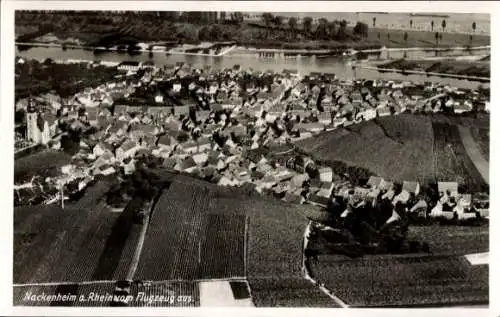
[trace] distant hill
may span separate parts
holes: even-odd
[[[446,116],[442,114],[428,115],[403,114],[395,116],[385,117],[324,133],[298,142],[297,146],[305,152],[313,154],[315,158],[330,161],[340,161],[352,166],[361,167],[392,181],[417,180],[425,185],[438,181],[457,181],[464,190],[471,191],[486,190],[488,186],[468,154],[462,142],[459,127],[468,128],[484,160],[488,161],[489,151],[489,116],[482,114],[477,118],[470,116]]]

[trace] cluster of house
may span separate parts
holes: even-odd
[[[269,162],[264,156],[259,160],[253,159],[248,167],[252,170],[248,177],[247,181],[252,182],[259,191],[263,190],[288,202],[302,204],[306,203],[326,208],[337,199],[345,199],[350,207],[340,217],[345,217],[354,209],[369,205],[373,207],[385,200],[390,201],[393,206],[400,204],[404,207],[405,212],[420,218],[439,218],[465,220],[478,217],[489,218],[489,201],[488,194],[484,193],[466,194],[458,192],[458,182],[438,182],[437,187],[439,194],[439,201],[432,201],[422,193],[420,184],[416,181],[404,181],[399,188],[395,183],[376,176],[371,176],[365,186],[354,186],[347,178],[335,174],[331,168],[317,166],[312,159],[296,156],[288,159],[283,166],[273,167],[274,162]],[[253,180],[253,176],[263,170],[272,172],[267,174],[262,178]],[[390,222],[398,219],[402,216],[394,208],[393,215],[388,221]]]
[[[466,193],[459,193],[457,182],[437,182],[437,188],[440,198],[436,201],[430,201],[429,197],[425,197],[421,192],[421,188],[419,183],[415,181],[404,181],[400,190],[395,191],[394,183],[383,179],[382,177],[372,176],[364,187],[355,187],[349,191],[347,196],[345,192],[339,191],[333,195],[335,195],[346,198],[353,207],[359,207],[369,203],[375,205],[383,200],[387,200],[391,202],[393,206],[400,204],[404,207],[404,212],[420,218],[437,218],[465,220],[479,217],[484,218],[489,218],[489,204],[488,195],[484,193],[475,193],[474,195]],[[400,219],[401,215],[394,208],[392,217],[387,221],[389,222]],[[340,217],[344,217],[353,209],[348,209]]]
[[[322,131],[404,111],[423,109],[433,104],[433,109],[457,104],[448,102],[450,94],[456,95],[460,93],[445,86],[427,86],[436,96],[424,100],[417,95],[405,96],[402,90],[415,84],[376,81],[368,82],[338,81],[333,74],[314,74],[302,78],[295,70],[285,70],[282,74],[244,71],[236,67],[219,71],[206,72],[181,64],[158,68],[150,63],[126,62],[117,66],[127,74],[113,82],[90,88],[64,100],[52,93],[32,99],[20,100],[15,108],[27,108],[27,137],[33,142],[48,144],[56,133],[58,124],[64,122],[73,130],[83,130],[92,126],[98,131],[80,142],[80,153],[76,154],[77,161],[86,164],[90,175],[110,175],[121,170],[126,174],[133,173],[138,158],[152,156],[162,159],[164,167],[182,172],[194,174],[222,185],[231,186],[250,184],[259,192],[270,191],[282,196],[284,200],[299,202],[307,201],[324,206],[334,190],[348,192],[352,189],[347,182],[336,180],[331,168],[319,168],[319,179],[309,179],[306,163],[288,162],[281,164],[268,160],[263,156],[255,156],[249,159],[246,153],[276,143],[281,144],[311,136]],[[116,102],[129,97],[142,88],[154,91],[153,104],[143,105],[123,105]],[[166,99],[187,94],[191,101],[183,105],[166,105]],[[363,188],[353,188],[356,195],[374,196],[375,192]],[[385,195],[390,196],[389,183],[373,185],[379,190],[388,190]],[[262,86],[262,76],[271,76],[272,81]],[[407,200],[404,191],[392,199]],[[405,183],[409,193],[419,191],[410,185]],[[158,88],[160,83],[168,82],[167,90]],[[56,141],[51,146],[58,149],[61,145]],[[446,104],[439,103],[447,95]],[[447,210],[443,202],[443,213]]]

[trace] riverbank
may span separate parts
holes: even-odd
[[[396,70],[404,73],[423,74],[427,74],[435,76],[447,76],[453,78],[467,79],[470,80],[489,81],[491,76],[490,71],[490,61],[472,61],[450,60],[408,60],[403,59],[381,64],[376,67],[379,71],[387,71]]]
[[[329,26],[322,30],[319,26],[306,27],[300,20],[293,28],[287,23],[266,23],[261,19],[251,21],[222,19],[208,20],[201,16],[197,19],[189,16],[183,18],[169,13],[153,14],[146,13],[134,14],[133,19],[126,14],[90,12],[84,15],[77,13],[44,13],[18,12],[16,16],[15,34],[17,42],[30,42],[88,46],[92,47],[133,46],[139,43],[167,42],[175,45],[188,44],[197,45],[202,42],[235,42],[237,46],[273,49],[295,49],[318,50],[353,49],[357,50],[384,47],[392,48],[411,47],[430,47],[482,46],[490,44],[490,36],[486,35],[455,33],[436,27],[433,31],[414,28],[406,29],[385,28],[382,20],[377,24],[365,24],[362,31],[356,29],[354,24],[344,24],[339,20],[327,21]]]

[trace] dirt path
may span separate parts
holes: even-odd
[[[469,156],[474,164],[486,183],[489,185],[489,163],[482,155],[478,146],[474,140],[469,129],[469,128],[459,125],[458,127],[461,139],[466,150]]]
[[[303,250],[303,256],[302,271],[304,275],[304,278],[311,282],[311,283],[319,288],[322,292],[328,296],[338,305],[342,308],[349,308],[349,305],[348,305],[338,297],[330,290],[325,287],[324,284],[314,279],[311,275],[306,262],[310,260],[305,256],[305,252],[307,248],[309,240],[309,236],[311,231],[312,222],[309,222],[306,228],[304,233]]]

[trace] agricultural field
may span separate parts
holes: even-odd
[[[338,307],[333,300],[323,293],[315,286],[303,278],[298,276],[294,278],[285,278],[278,276],[274,278],[258,279],[251,280],[250,283],[253,301],[257,307],[305,307],[328,308],[336,308]]]
[[[467,303],[484,303],[488,301],[488,265],[471,266],[463,256],[467,254],[489,252],[489,231],[488,226],[473,227],[457,226],[435,226],[410,226],[408,233],[409,239],[429,242],[431,254],[401,254],[367,255],[358,259],[354,259],[341,255],[320,255],[317,262],[312,261],[312,270],[318,280],[349,305],[358,306],[401,306],[424,305],[455,305]]]
[[[485,160],[489,161],[490,155],[490,129],[488,128],[484,128],[472,127],[468,129],[470,129],[472,136],[476,143],[478,145],[482,155]]]
[[[444,226],[434,225],[432,226],[410,226],[408,233],[409,238],[421,241],[425,241],[429,243],[431,252],[436,254],[459,255],[472,253],[489,252],[489,226]]]
[[[321,141],[317,142],[315,137],[307,140],[300,141],[296,144],[306,152],[315,154],[315,158],[326,160],[337,160],[342,161],[349,165],[363,167],[376,174],[392,180],[417,179],[421,181],[430,180],[432,173],[432,161],[427,153],[431,153],[433,139],[431,122],[426,117],[401,115],[396,117],[386,117],[366,122],[343,129],[338,129],[324,134],[328,136],[321,136]]]
[[[208,214],[203,238],[200,242],[200,257],[204,260],[200,268],[200,276],[204,278],[218,278],[226,276],[235,277],[239,276],[241,277],[245,276],[244,268],[245,264],[244,252],[246,216],[228,216],[216,214]]]
[[[133,200],[122,213],[111,213],[100,210],[90,210],[70,204],[63,209],[57,205],[22,207],[14,209],[14,283],[34,283],[67,281],[78,282],[92,280],[109,280],[115,278],[124,278],[137,240],[139,230],[132,222],[133,213],[141,202]]]
[[[297,142],[297,146],[306,153],[312,153],[313,158],[330,161],[338,160],[350,165],[364,168],[375,174],[394,181],[417,180],[424,184],[436,181],[447,181],[458,180],[462,185],[469,186],[473,189],[483,188],[484,181],[470,160],[465,150],[459,135],[453,132],[457,132],[457,124],[469,127],[476,126],[486,129],[489,125],[489,117],[461,117],[457,116],[400,114],[402,115],[379,118],[349,127],[323,133],[315,137]]]
[[[463,257],[428,255],[424,256],[366,256],[360,259],[340,258],[336,256],[320,256],[318,264],[313,264],[313,269],[319,281],[323,282],[328,289],[348,304],[354,306],[380,306],[443,305],[453,305],[469,303],[483,304],[488,302],[488,266],[471,266]]]
[[[59,170],[59,168],[71,162],[71,156],[61,151],[57,151],[49,149],[20,158],[15,160],[14,165],[14,183],[19,184],[30,181],[33,176],[37,175],[43,178],[58,175],[62,172]]]
[[[137,273],[134,279],[155,280],[221,278],[247,277],[254,303],[258,306],[316,306],[331,307],[334,303],[310,283],[304,279],[301,272],[303,235],[307,222],[306,213],[308,207],[287,204],[273,199],[259,198],[245,194],[243,190],[223,188],[182,175],[177,175],[168,190],[163,193],[153,213]],[[244,241],[246,241],[246,273],[245,270],[245,249]]]
[[[167,191],[163,192],[153,211],[145,241],[135,278],[141,280],[169,280],[178,279],[193,280],[199,278],[200,250],[200,243],[204,230],[204,214],[210,198],[210,192],[204,188],[178,182],[174,182]]]

